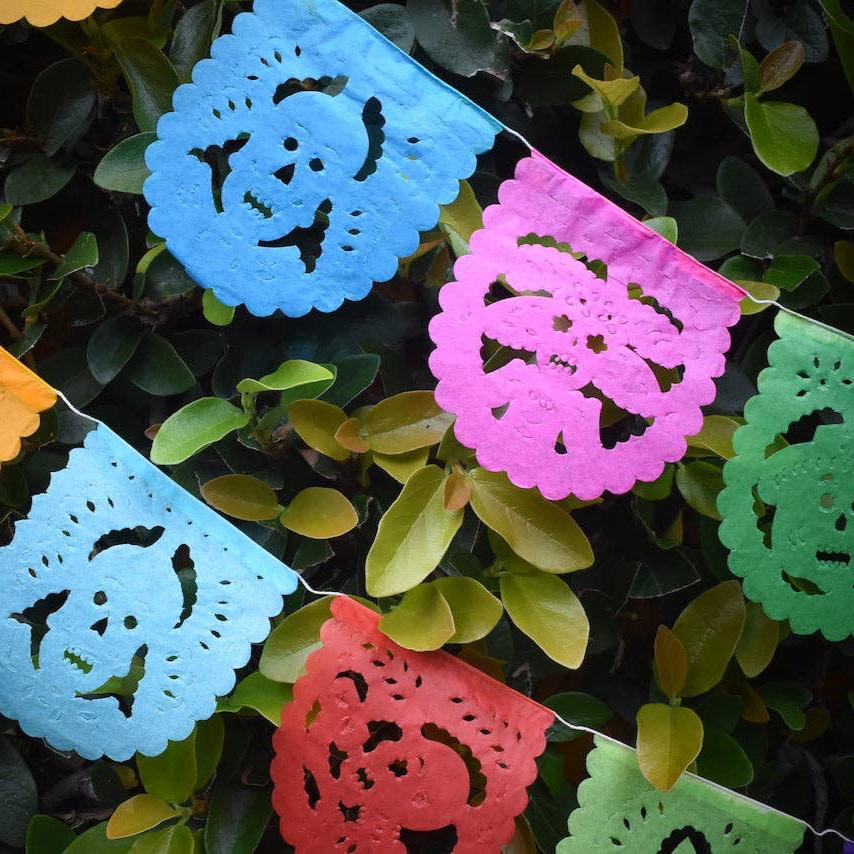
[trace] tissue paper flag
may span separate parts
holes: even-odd
[[[39,413],[52,407],[56,401],[56,392],[39,377],[4,349],[0,346],[0,463],[12,460],[21,452],[21,438],[32,435],[38,428],[40,423]]]
[[[301,316],[313,308],[332,312],[346,299],[363,299],[374,281],[385,281],[395,274],[399,257],[413,253],[419,242],[418,232],[435,226],[439,204],[451,202],[458,194],[459,180],[473,173],[477,154],[490,148],[500,124],[428,73],[337,0],[255,0],[254,12],[237,16],[231,31],[213,44],[212,57],[194,67],[193,82],[175,91],[174,109],[158,122],[159,139],[148,148],[146,159],[151,172],[144,190],[152,209],[148,223],[195,279],[228,305],[244,303],[253,314],[267,315],[278,309],[291,316]]]
[[[744,592],[776,620],[788,619],[794,633],[808,634],[820,629],[828,640],[841,640],[854,632],[854,469],[854,340],[781,311],[774,322],[779,337],[768,350],[769,366],[758,376],[759,393],[745,405],[746,424],[736,432],[733,443],[736,455],[724,468],[725,487],[717,501],[724,520],[720,527],[720,540],[731,549],[728,566],[743,579]]]
[[[230,692],[235,680],[234,670],[248,662],[251,643],[263,641],[270,629],[269,618],[282,610],[282,595],[296,588],[295,574],[168,478],[106,427],[101,425],[87,435],[84,446],[71,451],[67,468],[53,475],[47,493],[35,496],[28,519],[16,523],[12,543],[0,549],[0,650],[0,714],[19,720],[22,729],[62,750],[73,750],[89,760],[105,755],[117,760],[127,760],[135,751],[157,756],[168,742],[188,737],[195,723],[214,714],[217,696]]]
[[[456,438],[476,450],[479,463],[490,471],[505,471],[516,486],[537,487],[547,498],[562,499],[571,493],[584,500],[629,490],[637,480],[652,481],[660,475],[666,462],[679,460],[686,450],[686,438],[702,428],[701,406],[715,399],[714,378],[722,373],[730,336],[727,329],[739,319],[740,291],[537,153],[519,162],[514,179],[502,183],[498,204],[484,211],[484,228],[472,235],[471,252],[455,263],[455,280],[441,289],[442,312],[429,325],[436,348],[429,363],[439,381],[435,397],[442,408],[456,415]],[[571,253],[608,266],[603,279]]]
[[[558,845],[556,854],[593,854],[597,852],[637,854],[667,851],[682,854],[736,852],[740,854],[793,854],[799,847],[805,829],[798,821],[694,776],[684,775],[671,791],[659,792],[645,780],[639,770],[634,750],[598,737],[594,750],[588,754],[587,765],[590,776],[578,788],[579,805],[569,817],[570,836]]]
[[[0,24],[10,24],[24,18],[35,27],[45,27],[55,23],[61,18],[73,21],[79,21],[89,16],[98,8],[115,8],[122,0],[3,0],[0,4]]]
[[[274,783],[273,805],[281,817],[281,834],[301,854],[364,851],[405,852],[427,833],[439,832],[445,845],[453,844],[454,854],[484,854],[497,851],[514,836],[514,819],[527,805],[526,787],[537,777],[535,758],[545,749],[545,730],[553,721],[553,713],[446,653],[416,653],[401,648],[378,631],[380,615],[343,596],[332,602],[333,617],[321,629],[322,647],[309,658],[307,672],[294,686],[294,701],[284,709],[281,727],[274,736],[275,757],[271,770]]]

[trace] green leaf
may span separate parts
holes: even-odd
[[[373,354],[359,354],[344,358],[336,363],[336,377],[333,386],[321,396],[323,400],[340,407],[345,407],[374,382],[380,366],[380,356]]]
[[[153,828],[170,819],[179,816],[179,812],[170,806],[161,799],[151,794],[139,794],[118,805],[106,825],[106,837],[111,840],[124,838],[136,835]]]
[[[677,221],[679,230],[679,244],[683,249],[702,261],[710,261],[728,254],[739,247],[745,223],[732,207],[716,195],[702,195],[688,201],[674,203],[671,207],[671,213]]]
[[[50,198],[62,189],[72,178],[76,170],[76,165],[56,162],[41,154],[37,154],[21,165],[14,168],[8,173],[4,185],[5,200],[16,206],[34,204]]]
[[[255,787],[241,786],[235,783],[224,783],[216,786],[211,800],[204,832],[205,854],[254,854],[272,814],[272,806],[269,791]]]
[[[93,233],[83,232],[76,239],[52,274],[49,279],[58,280],[87,267],[97,266],[99,258],[97,241]]]
[[[673,707],[657,703],[644,705],[638,712],[637,758],[640,769],[645,778],[658,789],[666,791],[672,788],[686,769],[699,755],[703,741],[703,723],[694,711],[685,707]]]
[[[445,0],[407,0],[406,9],[413,24],[418,42],[432,60],[444,68],[460,76],[471,77],[479,71],[490,68],[495,61],[496,47],[496,32],[491,29],[488,11],[482,0],[458,0],[453,7],[454,15],[453,19]]]
[[[738,742],[730,735],[718,729],[705,729],[702,751],[697,758],[697,772],[702,776],[728,788],[736,789],[749,785],[753,780],[754,775],[752,763]]]
[[[37,812],[38,798],[35,782],[28,767],[10,740],[0,736],[0,802],[4,806],[0,815],[0,842],[11,847],[20,848],[24,846],[30,821]]]
[[[785,291],[791,292],[800,286],[814,273],[820,270],[820,264],[814,259],[805,255],[776,255],[771,264],[764,273],[763,280]]]
[[[244,411],[236,408],[227,401],[217,398],[208,397],[194,401],[171,415],[161,426],[155,437],[151,452],[151,460],[159,465],[174,465],[184,461],[203,448],[221,439],[229,433],[245,426],[249,420]]]
[[[284,527],[301,535],[315,539],[327,539],[341,536],[356,527],[358,523],[358,514],[350,501],[338,490],[322,487],[308,487],[297,494],[281,515],[280,522]]]
[[[766,102],[748,94],[745,98],[745,116],[755,152],[764,165],[777,174],[787,176],[804,170],[812,163],[818,151],[819,133],[814,121],[804,108],[796,104],[772,101]]]
[[[160,335],[154,333],[141,339],[134,355],[128,364],[124,375],[139,388],[152,395],[165,396],[183,393],[195,384],[195,377],[170,343]]]
[[[663,625],[658,628],[654,644],[656,669],[655,670],[656,680],[662,692],[666,697],[671,698],[680,696],[686,682],[688,673],[688,663],[687,652],[682,642],[670,629]]]
[[[241,474],[228,474],[208,481],[200,487],[201,495],[208,504],[229,516],[246,521],[263,521],[275,518],[281,510],[276,494],[265,482],[257,478]]]
[[[64,143],[84,130],[96,107],[97,94],[92,83],[92,76],[86,65],[77,58],[67,58],[52,64],[37,76],[31,88],[27,103],[27,119],[31,132],[44,141],[44,153],[52,158]]]
[[[256,711],[277,727],[281,721],[281,713],[284,706],[292,700],[293,693],[290,685],[271,680],[259,672],[253,672],[239,682],[232,693],[227,697],[220,700],[217,707],[217,712],[237,712],[246,708]]]
[[[436,466],[430,465],[418,470],[409,478],[400,494],[380,521],[376,537],[367,556],[366,567],[366,584],[371,596],[389,596],[406,591],[420,582],[436,568],[462,522],[464,510],[445,511],[443,505],[445,473]]]
[[[0,251],[0,276],[14,276],[34,269],[44,264],[46,259],[34,257],[24,257],[16,252],[10,251]]]
[[[439,443],[454,417],[439,408],[431,391],[411,391],[401,393],[385,399],[368,411],[362,419],[361,437],[372,450],[387,454],[400,454]]]
[[[731,65],[737,57],[728,37],[733,36],[740,40],[744,26],[747,10],[747,0],[693,0],[688,13],[688,20],[693,40],[694,52],[704,63],[715,68],[724,69]]]
[[[380,620],[379,627],[381,631],[397,643],[406,648],[421,652],[439,649],[453,637],[455,630],[455,624],[450,606],[436,586],[428,584],[420,584],[407,592],[400,603]]]
[[[774,682],[763,685],[759,691],[760,695],[766,706],[778,712],[788,728],[794,731],[802,731],[806,724],[806,716],[803,710],[812,699],[812,692],[803,686],[793,682]]]
[[[76,839],[74,832],[63,822],[55,818],[44,815],[35,815],[30,822],[27,832],[26,839],[25,854],[62,854]]]
[[[72,844],[65,850],[64,854],[128,854],[134,843],[133,838],[109,839],[106,835],[107,822],[103,822],[79,835]]]
[[[108,191],[141,194],[145,180],[150,174],[144,159],[145,149],[157,138],[155,132],[143,132],[124,139],[107,152],[98,164],[93,177],[96,185]]]
[[[712,519],[721,520],[721,516],[717,509],[716,501],[718,495],[723,488],[723,482],[721,468],[702,460],[686,464],[678,464],[676,472],[676,483],[686,502],[699,513]]]
[[[405,7],[394,3],[380,3],[358,13],[387,38],[407,53],[411,52],[415,38],[415,30]]]
[[[147,834],[136,841],[130,850],[130,854],[193,854],[195,845],[192,833],[186,825],[175,825],[162,830]]]
[[[439,578],[433,584],[440,592],[451,609],[455,630],[448,642],[460,644],[469,643],[485,637],[497,624],[503,613],[503,605],[484,586],[474,579],[461,576]]]
[[[455,200],[447,205],[440,206],[440,213],[439,222],[441,227],[452,230],[463,242],[468,243],[472,234],[483,226],[482,216],[483,212],[468,181],[460,181],[460,190]]]
[[[692,697],[708,691],[719,682],[734,652],[744,627],[746,612],[740,584],[734,580],[722,583],[702,593],[685,608],[673,627],[673,632],[682,642],[688,652],[688,678],[682,692],[683,697]]]
[[[766,616],[760,604],[751,602],[746,605],[746,618],[744,628],[735,652],[736,658],[745,676],[753,678],[761,674],[770,663],[776,650],[779,639],[780,624]]]
[[[693,436],[687,437],[689,449],[705,449],[724,459],[731,459],[735,454],[732,444],[733,437],[739,426],[738,422],[728,417],[720,415],[709,415],[704,417],[702,430]]]
[[[137,37],[124,40],[115,47],[116,58],[122,70],[131,93],[133,114],[140,131],[155,131],[158,119],[171,109],[172,93],[178,84],[178,77],[174,68],[166,57],[150,41]]]
[[[211,779],[218,765],[223,752],[225,736],[225,727],[221,717],[214,715],[206,720],[198,722],[195,729],[195,755],[196,777],[194,785],[194,791],[201,791]]]
[[[289,615],[275,627],[265,643],[259,665],[260,672],[267,678],[275,682],[284,683],[294,683],[304,673],[306,662],[310,654],[320,646],[320,628],[331,616],[330,607],[331,597],[324,597],[308,605]]]
[[[741,241],[741,250],[744,255],[760,260],[770,258],[776,253],[778,247],[796,234],[798,227],[798,220],[795,215],[787,211],[768,210],[762,213],[753,220],[744,231]]]
[[[612,713],[606,704],[596,697],[586,693],[573,691],[556,694],[552,696],[543,703],[546,707],[553,710],[565,720],[572,724],[593,729],[599,729],[612,717]],[[560,722],[555,722],[550,729],[547,736],[549,742],[565,742],[574,740],[582,734],[577,730],[570,729]]]
[[[233,320],[236,309],[234,306],[229,306],[224,304],[219,301],[212,290],[206,289],[203,294],[202,302],[203,314],[206,320],[212,324],[218,326],[228,326]]]
[[[678,240],[678,223],[673,217],[667,216],[651,217],[643,221],[645,225],[662,236],[671,243],[676,244]]]
[[[583,532],[570,515],[553,503],[548,501],[535,489],[522,489],[513,485],[503,473],[493,473],[479,467],[471,472],[472,489],[471,506],[482,522],[503,537],[516,554],[543,571],[553,573],[565,573],[589,567],[594,559],[590,544]]]
[[[256,393],[270,391],[282,391],[287,393],[282,395],[281,404],[288,404],[295,400],[315,398],[331,387],[335,380],[335,373],[327,367],[303,360],[290,360],[283,363],[272,373],[257,379],[244,379],[237,384],[237,390],[242,393]]]
[[[204,0],[188,8],[180,17],[175,26],[169,51],[169,58],[180,82],[190,82],[192,68],[200,61],[208,55],[213,39],[219,34],[222,18],[222,0]]]
[[[181,741],[170,741],[165,751],[158,756],[148,757],[140,754],[136,754],[136,763],[142,783],[147,793],[168,803],[181,803],[188,800],[194,792],[197,773],[194,731],[189,737]],[[115,836],[111,825],[110,834]]]
[[[752,222],[758,215],[774,208],[774,201],[765,183],[757,172],[744,161],[737,157],[727,156],[721,162],[717,170],[716,183],[718,195],[748,223]]]
[[[521,573],[509,572],[502,575],[500,579],[501,596],[508,614],[516,626],[529,637],[553,660],[571,669],[577,669],[582,663],[587,646],[589,631],[589,623],[583,607],[574,593],[562,579],[542,572]]]
[[[167,251],[157,251],[145,267],[144,280],[144,287],[145,295],[157,300],[165,300],[182,295],[194,289],[198,285],[188,274],[183,266]]]
[[[788,41],[771,51],[761,62],[759,68],[759,80],[760,90],[764,93],[778,88],[783,85],[797,73],[804,61],[805,54],[803,45],[797,41]]]
[[[105,385],[115,378],[133,356],[143,335],[143,331],[137,320],[124,315],[117,315],[100,323],[90,338],[86,349],[87,363],[90,371],[98,382]]]

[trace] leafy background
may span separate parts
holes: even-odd
[[[744,601],[716,536],[721,467],[772,338],[771,313],[746,300],[719,393],[685,459],[626,496],[552,502],[479,469],[431,398],[426,327],[451,266],[524,147],[505,134],[393,280],[333,315],[260,319],[225,307],[197,286],[146,227],[144,150],[176,87],[245,3],[126,0],[117,10],[39,31],[22,23],[1,28],[0,170],[0,341],[87,411],[100,418],[318,587],[366,597],[384,612],[383,629],[412,649],[447,649],[573,720],[639,745],[642,769],[655,784],[667,788],[685,767],[812,822],[854,833],[854,643],[795,636]],[[770,298],[854,332],[854,171],[854,4],[846,0],[623,0],[607,3],[546,0],[409,0],[404,4],[348,3],[400,46],[531,141],[534,146],[760,298]],[[214,718],[158,759],[91,763],[53,751],[0,718],[0,850],[38,852],[242,852],[283,850],[270,810],[268,767],[272,726],[318,636],[329,602],[292,596],[276,626]],[[591,739],[555,727],[512,851],[551,851],[564,832]],[[0,542],[10,541],[15,524],[86,429],[68,412],[52,411],[17,461],[0,469]],[[631,428],[612,406],[602,426],[614,440]],[[837,842],[807,839],[802,851],[836,851]],[[429,838],[420,850],[445,850]]]

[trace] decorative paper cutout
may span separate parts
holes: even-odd
[[[491,148],[499,123],[423,69],[337,0],[255,0],[254,11],[236,17],[231,32],[213,43],[212,58],[195,66],[192,83],[179,88],[174,95],[175,112],[162,117],[158,126],[159,140],[150,146],[145,157],[153,173],[144,186],[152,210],[148,222],[195,279],[228,305],[244,303],[253,314],[267,315],[279,308],[289,316],[301,316],[314,307],[326,312],[367,295],[373,281],[386,281],[396,272],[398,259],[416,250],[419,231],[435,226],[439,204],[449,203],[458,195],[459,181],[475,170],[476,154]]]
[[[720,540],[731,549],[729,564],[732,571],[744,579],[744,592],[776,620],[788,619],[794,633],[808,634],[820,629],[828,640],[841,640],[854,632],[854,357],[854,340],[780,311],[774,323],[779,337],[768,350],[769,366],[758,376],[759,393],[745,405],[746,424],[734,435],[735,457],[723,468],[726,487],[717,501],[724,520],[720,528]],[[767,508],[761,520],[755,513],[757,497]],[[786,434],[789,446],[776,438]]]
[[[571,493],[583,499],[628,491],[637,480],[652,481],[660,475],[666,462],[678,460],[686,450],[685,437],[701,430],[701,407],[715,398],[713,378],[722,374],[729,337],[727,328],[738,320],[741,292],[586,186],[536,153],[517,164],[516,177],[501,184],[498,204],[484,211],[484,229],[472,235],[471,254],[458,259],[454,281],[441,289],[440,301],[444,312],[432,320],[429,331],[437,347],[429,363],[439,382],[435,397],[442,407],[457,416],[455,431],[461,443],[476,449],[480,465],[492,471],[505,471],[518,487],[538,487],[547,498],[562,499]],[[602,406],[603,395],[633,416],[628,434],[608,438],[599,427],[615,406]],[[485,366],[486,349],[494,342],[522,352],[506,364]],[[569,251],[607,264],[607,281],[601,280]],[[504,282],[518,294],[501,300],[508,294]]]
[[[61,18],[73,21],[79,21],[89,16],[98,8],[115,8],[122,0],[1,0],[0,5],[0,24],[10,24],[24,18],[32,25],[38,27],[50,26]]]
[[[341,597],[332,602],[333,619],[326,622],[321,631],[323,646],[309,658],[307,674],[294,685],[294,701],[284,708],[282,725],[273,738],[277,755],[270,770],[275,784],[273,803],[281,818],[281,834],[301,854],[340,852],[401,852],[433,831],[458,854],[496,853],[514,835],[514,817],[524,810],[527,800],[526,788],[538,775],[534,759],[545,747],[544,733],[554,714],[446,653],[416,653],[401,648],[378,631],[380,615],[352,600]]]
[[[235,680],[234,670],[248,662],[251,643],[263,641],[270,629],[269,618],[282,610],[281,596],[296,589],[295,574],[168,478],[102,424],[87,436],[84,446],[71,452],[67,468],[53,475],[48,493],[34,497],[29,519],[17,523],[13,542],[0,550],[0,650],[0,714],[19,720],[25,732],[92,760],[104,754],[123,761],[137,751],[150,756],[163,752],[168,741],[187,738],[196,721],[208,718],[215,711],[216,697],[230,692]]]
[[[39,413],[51,408],[56,403],[56,392],[50,386],[12,355],[0,346],[0,462],[7,462],[16,458],[21,449],[21,438],[32,435],[38,428],[40,423]]]
[[[804,826],[794,818],[772,810],[692,775],[684,775],[671,791],[659,792],[645,780],[639,770],[634,750],[597,737],[594,750],[588,754],[587,765],[590,776],[578,788],[579,807],[569,817],[570,836],[558,845],[556,854],[593,854],[598,851],[613,854],[653,854],[667,851],[680,854],[701,854],[705,852],[743,854],[791,854],[797,850],[803,836]]]

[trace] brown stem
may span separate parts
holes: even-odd
[[[157,316],[157,312],[150,308],[140,304],[103,284],[80,270],[68,276],[78,286],[92,290],[101,298],[118,306],[129,313],[151,317]],[[45,260],[56,268],[64,259],[52,251],[44,244],[32,240],[20,226],[7,220],[6,224],[15,235],[8,247],[24,257],[34,256]]]
[[[23,333],[17,328],[3,307],[0,305],[0,323],[7,331],[12,339],[13,341],[23,337]]]

